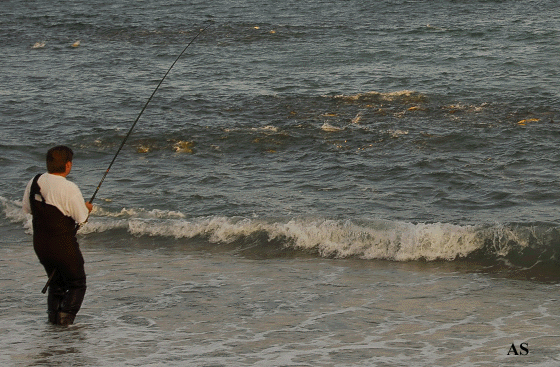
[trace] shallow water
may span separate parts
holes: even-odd
[[[64,365],[83,366],[128,365],[162,365],[315,366],[319,365],[372,366],[391,366],[528,365],[551,365],[558,361],[560,342],[557,285],[495,278],[485,275],[450,270],[446,264],[436,265],[305,258],[247,259],[222,250],[214,253],[176,249],[155,249],[135,245],[118,248],[92,248],[85,243],[89,278],[88,293],[76,325],[66,328],[47,325],[44,298],[39,292],[43,280],[36,268],[32,251],[13,246],[3,246],[2,271],[13,275],[2,280],[5,295],[2,304],[3,322],[1,342],[4,352],[1,362],[14,365]],[[529,355],[507,355],[512,344],[528,343]]]

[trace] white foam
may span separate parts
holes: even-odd
[[[176,238],[191,238],[197,236],[203,236],[213,243],[230,243],[258,232],[266,232],[270,240],[278,239],[295,248],[318,251],[321,256],[332,257],[358,257],[366,259],[387,259],[401,261],[424,259],[430,261],[439,259],[448,260],[466,256],[483,245],[477,227],[438,223],[429,224],[421,223],[417,224],[391,221],[371,221],[360,223],[323,219],[316,220],[304,219],[294,219],[284,223],[254,219],[219,217],[212,216],[187,220],[155,220],[136,218],[128,220],[128,229],[131,234],[138,236],[166,236]]]
[[[392,136],[390,137],[397,138],[401,136],[410,134],[408,130],[404,130],[396,129],[398,130],[389,129],[391,130],[387,130],[387,133]]]
[[[230,243],[242,237],[263,229],[262,225],[249,219],[239,219],[223,217],[204,217],[195,219],[191,221],[185,220],[154,221],[137,219],[130,220],[128,225],[130,233],[136,235],[165,236],[170,236],[176,238],[191,238],[197,236],[204,236],[208,237],[209,241],[215,243]]]
[[[432,224],[417,224],[401,222],[378,221],[365,224],[356,224],[350,221],[337,221],[327,220],[312,222],[294,220],[282,225],[276,225],[276,234],[293,239],[295,247],[307,249],[318,249],[323,256],[348,257],[355,256],[367,259],[388,259],[400,261],[405,261],[419,259],[433,260],[440,259],[452,259],[465,256],[480,246],[475,228],[468,226],[464,227],[455,225],[438,223]]]
[[[276,133],[280,130],[276,127],[271,125],[266,125],[266,126],[255,128],[251,128],[251,130],[256,131],[267,132],[272,133]]]
[[[391,102],[399,99],[407,101],[421,101],[425,99],[425,95],[415,91],[411,90],[399,90],[401,91],[387,92],[382,92],[372,91],[363,93],[359,93],[352,95],[336,95],[332,98],[341,99],[348,102],[356,102],[365,99],[375,99],[381,101]]]
[[[324,123],[321,127],[321,131],[322,130],[326,132],[336,132],[344,130],[343,128],[337,127],[328,123]]]
[[[322,256],[339,258],[354,257],[366,259],[385,259],[397,261],[424,260],[452,260],[465,257],[474,251],[490,244],[494,256],[505,257],[518,246],[525,247],[530,241],[531,231],[519,230],[503,225],[495,225],[490,227],[466,226],[444,223],[414,223],[398,221],[376,220],[340,220],[300,218],[285,221],[268,219],[215,216],[189,218],[183,213],[177,211],[136,209],[123,208],[119,211],[111,211],[97,206],[88,223],[80,229],[80,234],[101,233],[117,229],[125,229],[133,236],[158,236],[174,238],[190,238],[202,236],[212,243],[232,243],[257,233],[265,233],[269,240],[277,240],[286,246],[298,249],[316,251]],[[4,210],[7,219],[15,223],[22,223],[25,228],[31,228],[31,217],[21,211],[21,202],[12,201],[0,196],[0,203]]]
[[[94,210],[92,211],[92,215],[103,217],[120,218],[132,218],[134,217],[147,218],[170,219],[185,218],[185,216],[182,212],[174,211],[155,209],[151,210],[127,208],[123,208],[119,211],[113,211],[105,209],[99,206],[94,206]]]
[[[4,211],[7,219],[14,223],[23,223],[24,227],[28,229],[32,226],[31,222],[32,218],[31,215],[25,213],[22,209],[22,202],[15,200],[9,200],[1,196],[0,197],[0,204]]]

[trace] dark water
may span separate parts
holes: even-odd
[[[35,174],[43,171],[45,150],[56,144],[70,145],[76,153],[71,179],[81,187],[85,197],[91,196],[127,132],[159,81],[189,41],[207,27],[183,55],[154,97],[118,157],[96,199],[96,208],[80,238],[95,258],[109,246],[119,249],[131,244],[138,252],[163,249],[162,260],[197,254],[214,257],[219,264],[232,261],[247,272],[258,271],[244,261],[315,261],[311,269],[334,258],[369,267],[402,266],[469,275],[471,271],[517,279],[548,280],[553,288],[560,276],[559,182],[560,84],[557,74],[560,66],[560,11],[556,1],[295,1],[268,3],[261,1],[91,1],[3,1],[0,19],[0,93],[1,233],[7,250],[30,242],[29,221],[19,210],[24,184]],[[103,267],[119,269],[119,261],[103,259]],[[128,277],[139,277],[142,271],[131,267]],[[393,363],[408,363],[415,360],[399,359],[395,350]],[[205,361],[231,363],[218,358]],[[40,270],[32,260],[29,269]]]

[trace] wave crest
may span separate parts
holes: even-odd
[[[186,239],[202,239],[207,245],[220,244],[232,245],[248,253],[262,254],[269,251],[274,254],[284,251],[300,251],[330,258],[359,258],[369,260],[414,261],[446,261],[467,260],[482,264],[529,268],[544,264],[558,268],[560,261],[560,230],[552,224],[519,224],[461,225],[446,223],[418,223],[373,219],[351,219],[339,220],[306,217],[294,218],[252,218],[215,216],[191,218],[180,212],[160,210],[124,209],[115,212],[98,208],[93,213],[88,224],[81,229],[80,235],[85,236],[94,233],[109,233],[119,229],[119,236],[157,236],[175,241]],[[25,228],[31,228],[31,217],[22,212],[21,203],[0,197],[0,203],[7,219],[13,223],[22,223]]]

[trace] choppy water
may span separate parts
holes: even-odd
[[[0,182],[2,294],[1,361],[12,365],[260,365],[273,366],[362,365],[552,365],[560,359],[557,302],[560,245],[558,171],[560,18],[556,1],[459,1],[291,2],[145,2],[93,0],[50,3],[3,1],[0,19],[1,64],[0,161],[3,168]],[[44,276],[32,250],[28,219],[19,210],[25,182],[44,169],[44,152],[56,143],[70,145],[76,153],[71,179],[90,197],[144,103],[182,49],[203,28],[207,27],[177,63],[139,121],[98,194],[94,213],[80,235],[90,284],[77,326],[67,332],[46,325],[41,289]],[[511,343],[529,343],[529,356],[507,356]]]

